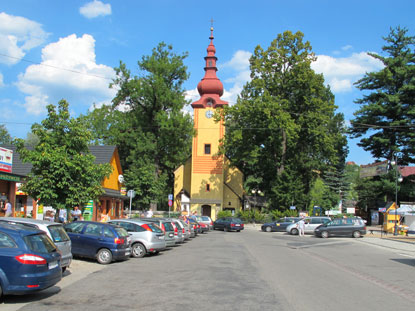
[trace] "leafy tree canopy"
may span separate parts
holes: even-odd
[[[311,68],[311,64],[315,59],[310,43],[303,41],[303,34],[287,31],[277,37],[266,50],[259,45],[250,59],[251,79],[245,86],[235,106],[225,108],[223,115],[227,128],[222,151],[229,157],[233,164],[239,167],[246,176],[252,176],[261,183],[252,186],[257,189],[261,189],[269,199],[272,207],[283,209],[293,204],[305,208],[310,204],[309,194],[313,181],[319,173],[343,163],[347,153],[343,115],[335,113],[334,97],[329,88],[325,86],[323,76],[314,72]]]
[[[59,208],[68,208],[78,205],[84,205],[90,200],[96,200],[103,193],[101,183],[104,177],[109,177],[112,168],[109,164],[101,165],[94,164],[95,158],[88,150],[88,144],[91,138],[91,134],[79,119],[70,117],[68,109],[69,105],[65,100],[61,100],[56,107],[52,105],[47,106],[48,116],[40,124],[36,123],[32,126],[32,132],[38,139],[38,143],[32,148],[26,148],[24,139],[17,139],[13,141],[22,160],[31,163],[33,167],[22,189],[32,197],[38,199],[40,204],[48,205]]]
[[[191,116],[183,112],[184,106],[188,104],[184,96],[183,82],[188,78],[187,68],[182,61],[187,57],[187,53],[180,55],[173,52],[173,47],[162,42],[153,50],[151,55],[145,56],[138,62],[139,76],[133,76],[124,63],[120,62],[120,66],[116,69],[117,77],[111,85],[117,88],[118,92],[113,100],[113,110],[119,110],[110,127],[112,140],[119,148],[124,167],[127,186],[137,192],[136,201],[141,207],[147,207],[150,202],[163,202],[167,205],[167,194],[173,190],[174,170],[190,156],[193,131],[193,124]]]
[[[0,144],[10,144],[12,140],[12,139],[5,125],[1,124],[0,125]]]

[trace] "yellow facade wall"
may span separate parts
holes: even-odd
[[[119,156],[117,151],[115,150],[113,154],[111,159],[110,164],[112,168],[112,172],[109,178],[104,178],[102,185],[103,187],[108,189],[119,190],[121,189],[121,185],[118,181],[118,175],[122,175],[122,171]]]

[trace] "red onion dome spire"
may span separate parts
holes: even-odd
[[[211,40],[209,45],[207,49],[207,56],[203,59],[205,59],[206,63],[204,70],[205,70],[205,75],[203,79],[199,83],[197,87],[200,95],[202,96],[205,94],[216,94],[222,97],[223,93],[223,85],[221,81],[217,78],[216,73],[217,69],[216,64],[217,58],[215,55],[216,51],[215,47],[213,43],[213,27],[211,27],[211,36],[208,38]]]

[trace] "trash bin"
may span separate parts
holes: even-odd
[[[92,213],[88,210],[87,210],[83,212],[83,218],[85,221],[89,221],[92,220]]]

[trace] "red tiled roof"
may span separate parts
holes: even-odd
[[[399,170],[402,176],[402,177],[406,177],[411,175],[415,175],[415,166],[413,167],[414,166],[409,167],[411,166],[406,166],[404,167],[399,167]]]

